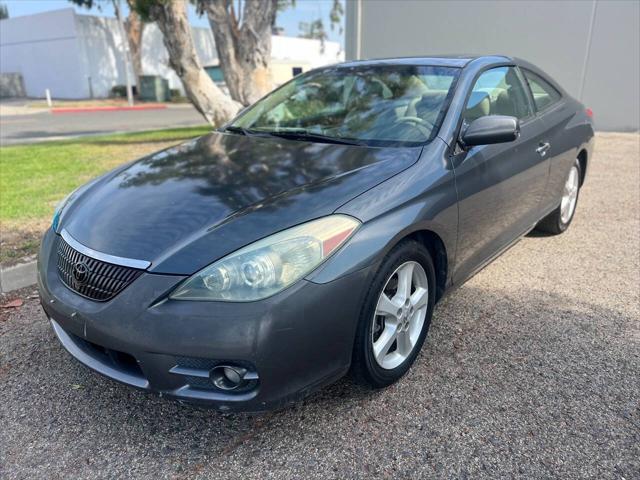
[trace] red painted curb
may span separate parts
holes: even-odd
[[[53,108],[49,111],[54,114],[75,113],[94,112],[117,111],[127,111],[150,110],[166,109],[168,107],[163,104],[151,104],[147,105],[127,106],[107,106],[85,107],[67,107]]]

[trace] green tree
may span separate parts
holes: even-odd
[[[223,93],[204,70],[195,49],[187,13],[187,2],[183,1],[161,0],[133,0],[135,9],[143,19],[156,22],[163,36],[163,43],[169,55],[169,63],[181,81],[187,96],[196,109],[201,113],[207,122],[214,126],[224,123],[235,115],[242,105]]]
[[[310,22],[299,22],[299,37],[303,38],[320,40],[321,45],[321,52],[324,53],[325,43],[328,39],[328,34],[325,29],[323,18],[319,18]],[[330,22],[330,27],[332,31],[338,26],[341,35],[343,31],[343,29],[341,21],[344,15],[344,10],[342,0],[334,0],[329,16]]]
[[[198,0],[198,11],[207,15],[213,33],[220,66],[231,97],[236,101],[244,105],[252,104],[272,89],[270,72],[271,52],[271,36],[276,17],[278,0]]]
[[[296,6],[296,0],[190,0],[200,14],[207,15],[215,40],[219,63],[229,90],[230,98],[223,94],[204,71],[196,53],[187,16],[187,2],[167,0],[131,0],[133,7],[142,17],[156,22],[163,35],[163,41],[169,53],[170,64],[181,80],[188,98],[211,124],[223,123],[232,117],[241,106],[253,103],[272,88],[270,77],[271,35],[276,22],[277,13]],[[343,13],[342,0],[335,0],[330,16],[332,28],[340,23]]]
[[[299,30],[300,32],[298,36],[301,38],[314,39],[319,40],[321,44],[321,52],[324,53],[325,47],[325,43],[328,38],[328,33],[325,31],[324,24],[321,18],[311,22],[299,22]]]
[[[0,20],[9,18],[9,15],[7,6],[4,4],[0,4]]]

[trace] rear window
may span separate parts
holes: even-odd
[[[560,92],[547,81],[538,75],[530,71],[524,69],[522,70],[531,90],[537,111],[541,111],[558,102],[562,96]]]

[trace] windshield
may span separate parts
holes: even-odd
[[[459,69],[446,67],[399,65],[368,65],[351,67],[331,67],[298,76],[249,108],[229,126],[231,130],[246,133],[266,133],[316,141],[333,139],[342,143],[354,143],[374,145],[418,145],[429,141],[436,135],[447,106]]]

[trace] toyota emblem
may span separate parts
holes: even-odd
[[[90,272],[89,267],[83,262],[77,262],[73,267],[73,271],[72,273],[75,280],[79,285],[83,285],[87,282]]]

